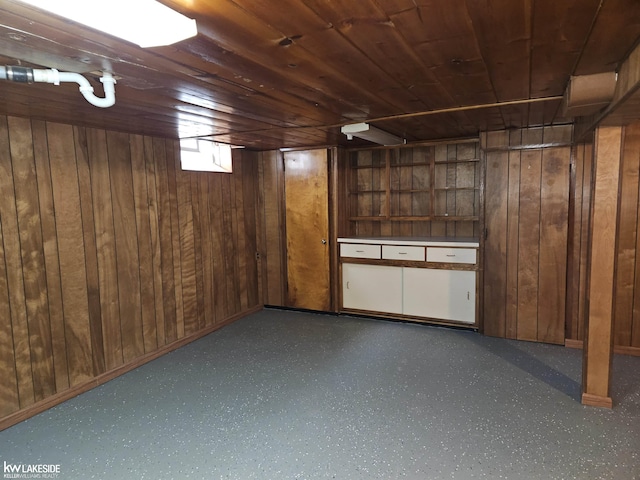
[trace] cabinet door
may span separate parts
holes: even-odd
[[[461,271],[437,269],[409,268],[403,268],[403,275],[403,313],[408,315],[458,321],[469,323],[475,323],[476,288],[476,271]]]
[[[401,314],[402,310],[402,267],[383,266],[345,263],[342,267],[342,278],[343,308]]]

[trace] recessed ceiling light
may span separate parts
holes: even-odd
[[[185,16],[154,0],[112,0],[102,3],[97,7],[89,4],[84,0],[19,0],[25,3],[136,44],[144,48],[149,47],[169,45],[196,35],[197,31],[196,21]]]

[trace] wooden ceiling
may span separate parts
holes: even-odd
[[[198,36],[171,46],[144,49],[10,0],[0,0],[0,64],[52,68],[86,74],[101,95],[97,71],[110,70],[117,76],[116,105],[107,109],[94,108],[83,99],[74,83],[64,85],[0,83],[0,113],[165,137],[211,136],[218,141],[260,149],[329,145],[351,145],[340,132],[340,125],[369,120],[376,126],[413,141],[472,136],[480,131],[565,122],[560,113],[560,99],[571,76],[615,70],[640,38],[640,0],[163,0],[166,4],[198,21]],[[109,4],[96,2],[96,13]]]

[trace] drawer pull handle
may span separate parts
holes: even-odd
[[[405,255],[408,253],[406,252],[398,252],[399,255]]]
[[[364,253],[364,250],[356,250],[356,253]]]
[[[450,257],[454,257],[457,255],[453,254],[448,254],[445,256]]]

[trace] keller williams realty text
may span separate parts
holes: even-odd
[[[60,464],[11,464],[4,461],[4,466],[3,471],[5,475],[4,477],[7,478],[7,474],[60,474]],[[16,477],[10,477],[11,478],[25,478],[20,476]]]

